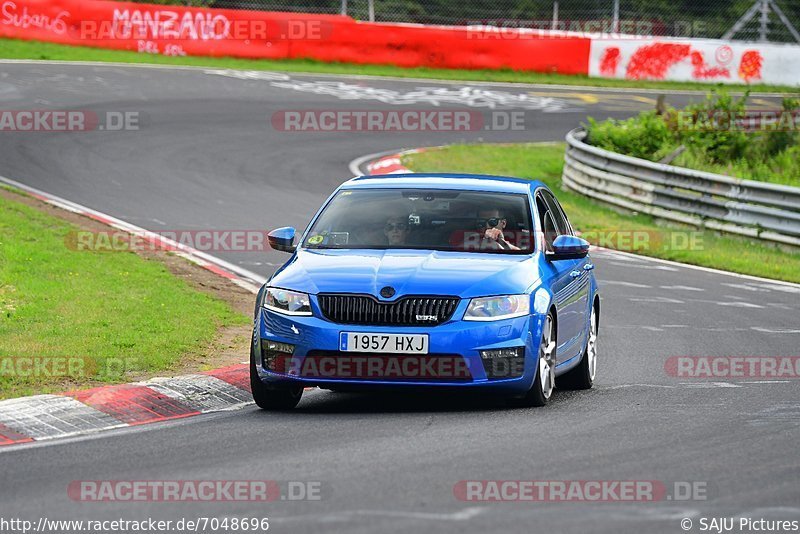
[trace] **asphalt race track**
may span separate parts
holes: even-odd
[[[293,414],[265,413],[253,408],[91,436],[0,450],[0,507],[4,515],[30,519],[172,519],[206,517],[267,517],[274,532],[681,532],[681,519],[708,517],[740,517],[791,520],[800,519],[800,465],[796,459],[800,430],[798,381],[721,381],[677,379],[664,370],[670,356],[796,356],[800,339],[800,287],[742,278],[600,251],[594,255],[602,296],[599,372],[594,390],[557,393],[545,409],[506,409],[499,403],[471,398],[407,395],[363,395],[310,391]],[[402,148],[481,140],[494,142],[559,140],[589,115],[623,117],[652,106],[658,94],[599,90],[267,74],[252,77],[193,69],[0,63],[0,109],[77,109],[139,112],[140,130],[65,133],[1,132],[0,174],[155,231],[185,229],[262,229],[291,225],[302,228],[326,196],[349,175],[348,164],[359,156]],[[283,132],[270,122],[275,112],[300,109],[401,109],[524,110],[525,129],[458,132]],[[321,500],[265,503],[76,502],[68,497],[67,486],[73,480],[188,480],[320,481]],[[453,488],[461,480],[653,480],[663,482],[674,498],[656,502],[460,502]],[[267,277],[287,256],[274,252],[219,252],[218,256]],[[682,500],[672,491],[674,482],[699,482],[707,497]],[[691,96],[669,95],[671,104],[685,103]]]

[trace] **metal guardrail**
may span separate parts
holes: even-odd
[[[736,178],[648,161],[619,154],[588,145],[584,142],[587,132],[581,127],[569,132],[566,137],[567,145],[562,181],[566,187],[590,197],[619,207],[694,226],[773,241],[777,243],[800,246],[800,188]]]

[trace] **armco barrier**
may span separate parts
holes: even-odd
[[[308,58],[317,60],[416,67],[508,69],[586,75],[588,67],[590,40],[584,37],[530,38],[514,40],[489,38],[466,27],[445,27],[398,24],[359,23],[348,17],[332,15],[194,8],[96,0],[0,0],[0,37],[5,37],[128,50],[165,55],[195,55],[277,59],[284,58]]]
[[[626,209],[649,214],[664,219],[725,232],[764,239],[778,243],[800,246],[800,188],[741,179],[657,163],[604,150],[585,143],[586,132],[581,127],[569,132],[566,137],[567,145],[562,181],[566,187],[590,197]]]

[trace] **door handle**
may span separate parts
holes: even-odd
[[[582,275],[581,271],[577,270],[573,270],[569,274],[571,278],[577,278]]]
[[[594,269],[594,265],[590,263],[588,263],[584,265],[584,269],[585,271],[589,271]]]

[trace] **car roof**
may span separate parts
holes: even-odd
[[[515,193],[526,193],[538,187],[546,187],[541,181],[513,177],[473,174],[437,173],[397,173],[399,174],[369,175],[356,177],[342,184],[341,189],[382,188],[410,188],[453,189]]]

